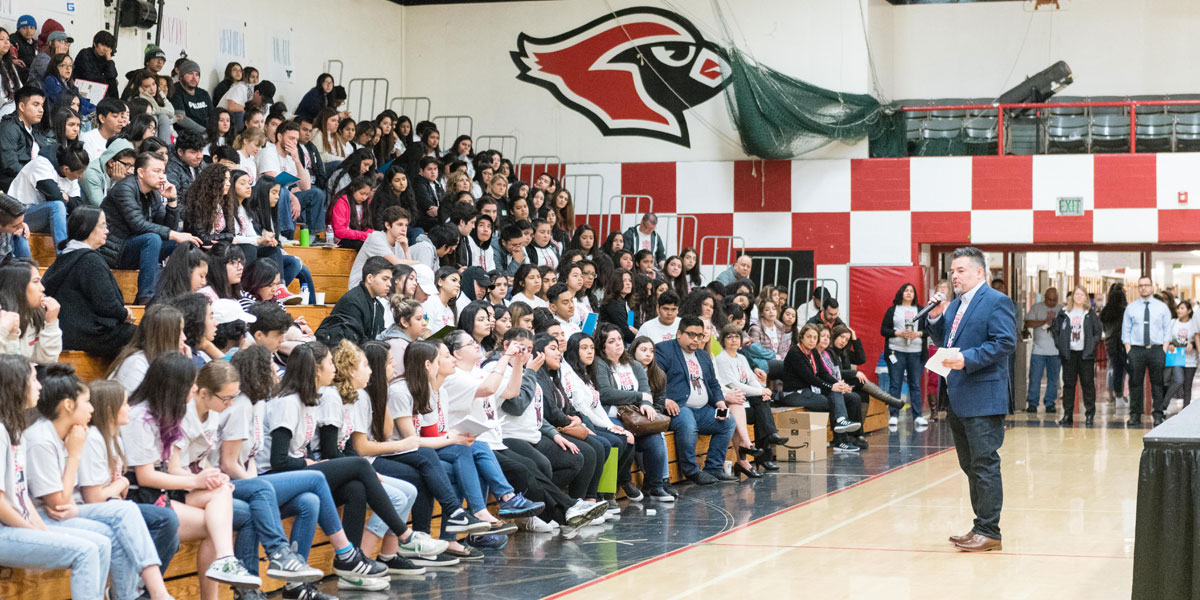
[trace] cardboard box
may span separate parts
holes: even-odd
[[[780,436],[790,438],[787,446],[775,446],[776,460],[782,462],[813,462],[827,459],[827,441],[828,413],[808,412],[798,408],[786,408],[774,410],[774,420]]]

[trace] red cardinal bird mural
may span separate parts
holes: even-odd
[[[719,47],[704,39],[694,25],[676,14],[655,7],[633,7],[603,16],[573,30],[548,38],[536,38],[521,32],[517,41],[517,50],[510,54],[520,71],[517,79],[546,88],[561,102],[590,119],[604,135],[631,135],[651,137],[690,147],[690,139],[684,111],[711,99],[726,85],[724,53]]]

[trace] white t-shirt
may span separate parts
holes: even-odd
[[[369,395],[360,393],[358,400],[350,407],[351,420],[354,432],[365,434],[370,441],[377,441],[372,433],[372,424],[374,416],[374,411]],[[385,441],[397,441],[401,440],[398,429],[393,427],[391,435]],[[414,449],[404,452],[390,453],[383,456],[402,454],[416,450]],[[374,462],[375,456],[364,457],[370,462]]]
[[[345,405],[335,386],[326,386],[319,390],[320,398],[316,409],[317,428],[328,426],[334,426],[338,428],[338,449],[343,451],[351,435],[355,430],[352,422],[351,405]],[[319,454],[319,435],[309,444],[313,455]],[[367,396],[363,390],[358,390],[358,396],[363,397]]]
[[[600,401],[599,395],[594,386],[586,383],[570,365],[563,361],[560,372],[563,387],[568,399],[577,412],[587,417],[597,427],[605,429],[611,429],[613,425]]]
[[[375,256],[381,256],[394,255],[398,258],[407,258],[402,249],[398,245],[388,245],[385,231],[379,230],[368,234],[357,254],[353,263],[348,282],[348,289],[353,289],[361,282],[363,266],[368,259]]]
[[[25,457],[25,439],[23,435],[20,444],[13,445],[6,427],[0,424],[0,462],[4,470],[4,475],[0,482],[3,486],[2,490],[6,499],[17,511],[23,518],[28,519],[34,508],[32,498],[30,497],[26,478]]]
[[[297,393],[267,400],[264,419],[264,429],[265,433],[262,446],[255,455],[258,472],[262,474],[271,471],[270,460],[273,430],[280,428],[288,429],[292,435],[287,454],[293,458],[305,458],[308,445],[315,436],[316,428],[316,407],[304,406]]]
[[[566,337],[569,338],[576,333],[580,333],[581,329],[578,323],[575,322],[573,318],[570,321],[561,319],[556,313],[555,315],[555,319],[562,329]]]
[[[188,403],[187,410],[181,424],[183,436],[174,446],[179,449],[180,463],[193,473],[198,473],[213,463],[208,460],[213,450],[217,446],[219,438],[218,430],[221,422],[221,414],[210,411],[204,421],[200,420],[194,401]]]
[[[250,157],[244,154],[239,150],[239,155],[240,159],[239,164],[239,168],[248,174],[252,185],[256,182],[258,169],[256,157]]]
[[[637,247],[634,251],[634,253],[641,250],[647,250],[653,252],[654,250],[652,243],[653,243],[653,232],[649,235],[643,234],[640,229],[636,229],[637,241]]]
[[[638,331],[638,336],[646,336],[656,343],[676,339],[680,320],[676,318],[671,325],[663,325],[658,317],[644,322],[642,326]]]
[[[62,178],[49,160],[42,156],[35,155],[28,163],[22,167],[9,186],[8,193],[27,206],[33,206],[50,201],[36,189],[37,182],[48,180],[52,180],[58,185],[59,189],[70,197],[81,197],[81,192],[78,181]],[[64,201],[61,197],[56,201]]]
[[[459,369],[445,380],[441,389],[445,412],[445,418],[450,430],[455,430],[455,426],[469,417],[479,422],[492,424],[493,428],[478,436],[477,439],[486,442],[492,449],[505,449],[499,425],[496,394],[476,398],[475,393],[484,380],[499,363],[495,363],[486,368],[476,368],[471,371]],[[503,375],[499,389],[504,389],[513,373],[509,367]]]
[[[253,87],[249,83],[241,82],[236,82],[225,93],[220,100],[219,106],[228,110],[230,109],[230,102],[234,102],[240,105],[244,108],[253,96]]]
[[[1194,318],[1185,323],[1181,322],[1177,319],[1172,320],[1170,330],[1176,345],[1186,347],[1200,330],[1197,324],[1197,320]],[[1185,352],[1185,367],[1197,367],[1197,360],[1196,351],[1192,349]]]
[[[549,306],[547,301],[535,296],[531,297],[523,293],[512,294],[510,299],[507,301],[507,305],[511,305],[513,302],[520,301],[528,305],[534,309],[541,307],[548,308]]]
[[[572,322],[582,326],[586,321],[588,315],[594,312],[591,306],[590,300],[586,297],[576,297],[574,301],[575,303],[575,311],[571,319]]]
[[[163,461],[163,450],[157,421],[150,415],[147,401],[129,407],[129,422],[121,428],[121,444],[125,452],[127,465],[130,469],[144,465],[159,466]]]
[[[1069,348],[1072,351],[1083,351],[1085,343],[1083,327],[1086,314],[1084,310],[1078,308],[1068,312],[1068,317],[1070,322],[1071,334]]]
[[[27,428],[23,435],[22,442],[25,446],[29,495],[33,500],[35,506],[40,508],[44,506],[43,496],[57,492],[63,491],[62,482],[68,454],[65,443],[58,435],[53,423],[46,419],[42,418]],[[69,491],[77,503],[82,503],[82,497],[77,489]]]
[[[299,172],[297,166],[290,156],[280,156],[277,149],[276,145],[272,143],[267,143],[259,152],[256,157],[258,172],[260,174],[271,172],[273,173],[284,172],[299,177]]]
[[[533,250],[537,255],[539,266],[548,266],[552,268],[557,268],[559,260],[559,253],[552,243],[543,248],[534,246]]]
[[[1040,325],[1033,329],[1033,355],[1058,356],[1058,351],[1048,325]],[[1061,307],[1057,306],[1051,308],[1047,307],[1043,301],[1033,305],[1027,314],[1026,320],[1042,322],[1059,311]]]
[[[686,401],[686,405],[691,408],[700,408],[708,404],[708,392],[703,378],[703,374],[701,366],[695,353],[684,353],[685,362],[687,366],[690,386],[690,394]]]
[[[435,333],[447,326],[453,327],[455,323],[454,310],[442,303],[439,296],[430,296],[426,301],[422,303],[422,307],[426,312],[428,319],[428,325],[430,332]]]
[[[898,332],[905,331],[917,331],[915,320],[918,308],[914,306],[896,305],[893,312],[893,329]],[[921,350],[922,338],[907,339],[897,336],[888,339],[888,345],[891,350],[897,352],[919,353]],[[770,328],[772,334],[778,336],[774,328]],[[777,342],[777,338],[772,340]]]
[[[220,426],[218,430],[219,438],[222,443],[229,441],[242,441],[238,462],[247,473],[252,475],[256,473],[254,457],[264,445],[264,418],[267,401],[252,403],[245,394],[239,394],[232,403],[221,415]]]
[[[79,135],[79,140],[83,145],[83,147],[88,156],[90,161],[94,161],[98,159],[107,148],[108,140],[102,137],[100,130],[96,128]]]
[[[414,427],[419,434],[421,428],[437,426],[439,433],[445,431],[445,416],[441,409],[440,393],[432,393],[429,399],[429,411],[419,414],[414,414],[414,400],[406,380],[401,379],[389,385],[389,391],[388,408],[394,418],[407,417],[412,417]]]
[[[542,436],[540,429],[542,425],[544,416],[544,397],[541,385],[534,385],[533,399],[521,415],[512,415],[503,411],[499,412],[503,437],[519,439],[532,444],[538,443]]]
[[[85,487],[106,485],[112,482],[115,475],[121,474],[124,468],[119,455],[114,469],[110,469],[108,461],[108,450],[102,435],[97,427],[90,426],[81,456],[77,477],[77,487]],[[121,448],[119,436],[115,441],[117,446]]]
[[[126,358],[121,364],[118,370],[111,375],[108,379],[117,381],[125,390],[127,394],[132,394],[144,379],[149,366],[145,353],[139,350]]]

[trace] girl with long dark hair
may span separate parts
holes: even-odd
[[[16,107],[14,99],[16,90],[23,85],[14,62],[15,55],[10,51],[12,46],[10,34],[5,28],[0,28],[0,115],[6,115],[14,111]]]
[[[280,185],[272,176],[261,176],[255,184],[248,205],[248,213],[256,230],[265,234],[269,231],[278,240],[276,208],[280,197]],[[302,285],[307,285],[310,291],[308,300],[309,304],[316,304],[315,297],[316,290],[310,270],[295,256],[282,254],[281,274],[283,286],[287,286],[295,279],[299,279]]]
[[[1126,396],[1127,364],[1128,359],[1122,339],[1122,319],[1128,303],[1123,284],[1117,281],[1111,285],[1108,291],[1106,302],[1099,315],[1103,329],[1109,367],[1107,386],[1110,397],[1116,400],[1118,408],[1123,404],[1127,405],[1130,399]]]
[[[623,428],[603,406],[596,385],[598,369],[596,359],[597,355],[595,341],[589,334],[579,332],[571,335],[567,342],[560,373],[563,388],[571,407],[591,432],[618,450],[617,471],[617,486],[624,490],[631,501],[641,500],[642,494],[632,482],[631,468],[635,455],[635,436]],[[614,497],[609,497],[610,505]]]
[[[375,230],[371,227],[368,201],[372,196],[373,178],[361,177],[354,177],[334,195],[336,199],[331,211],[331,222],[339,247],[358,251],[369,234]]]
[[[632,341],[637,333],[637,328],[632,324],[630,302],[634,287],[634,279],[632,273],[625,269],[616,269],[605,286],[603,305],[600,311],[600,320],[614,325],[621,333],[623,338],[627,343]]]
[[[0,326],[3,330],[4,353],[24,355],[36,364],[51,364],[57,362],[62,349],[62,331],[59,325],[60,304],[53,298],[46,296],[40,273],[31,263],[23,260],[15,260],[0,267],[0,308],[10,314],[0,317]]]
[[[922,414],[921,378],[924,372],[923,365],[929,339],[923,327],[924,320],[915,319],[919,309],[916,288],[912,283],[903,283],[896,293],[892,304],[883,316],[880,332],[887,342],[885,360],[888,370],[891,396],[900,398],[902,386],[907,378],[909,393],[909,402],[912,407],[915,425],[924,427],[929,423]],[[889,425],[898,425],[899,408],[891,407]]]
[[[207,284],[208,266],[207,256],[204,251],[190,244],[179,244],[169,257],[166,265],[161,272],[151,304],[160,304],[188,294],[197,293]]]
[[[131,340],[120,352],[110,366],[107,378],[118,382],[129,394],[140,386],[144,379],[150,364],[160,356],[170,352],[183,352],[186,348],[184,342],[183,325],[184,321],[182,312],[173,306],[165,304],[158,304],[147,308]]]
[[[394,205],[404,208],[410,215],[415,214],[415,198],[413,190],[409,186],[408,177],[402,165],[393,163],[387,170],[380,185],[376,189],[369,206],[370,222],[370,228],[376,230],[385,230],[386,226],[383,220],[383,211]]]
[[[222,146],[232,146],[235,136],[232,114],[224,108],[217,107],[212,109],[206,129],[207,144],[204,149],[204,154],[209,157],[214,153],[216,148]]]

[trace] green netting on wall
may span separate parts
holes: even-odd
[[[906,151],[905,129],[899,113],[867,94],[847,94],[821,88],[783,74],[753,62],[735,48],[727,48],[731,83],[725,89],[728,104],[744,150],[751,155],[767,159],[790,159],[836,141],[849,143],[869,138],[871,157],[891,157],[904,156]]]

